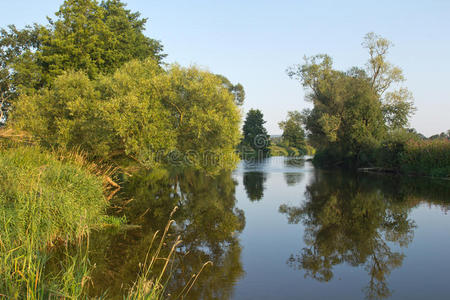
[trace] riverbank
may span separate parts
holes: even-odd
[[[13,299],[25,297],[32,299],[48,298],[54,295],[73,298],[80,297],[89,275],[89,267],[85,244],[91,231],[106,222],[108,218],[105,213],[108,204],[103,193],[103,178],[94,172],[94,165],[86,162],[81,155],[73,154],[51,153],[36,147],[15,147],[0,150],[0,233],[1,237],[0,262],[0,293],[7,295]],[[61,261],[61,268],[57,274],[46,273],[45,265],[54,249],[62,247],[69,251],[70,246],[77,246],[86,250],[67,256]]]
[[[80,153],[61,151],[49,151],[36,146],[19,145],[9,140],[0,144],[0,295],[13,299],[49,299],[54,297],[68,299],[87,299],[94,287],[92,279],[97,270],[96,264],[91,262],[96,252],[109,250],[105,245],[97,245],[90,235],[103,236],[112,235],[141,227],[138,225],[128,226],[125,212],[117,213],[118,205],[127,206],[119,201],[111,199],[117,192],[117,184],[110,179],[113,174],[110,167],[103,167],[89,161]],[[180,238],[168,240],[174,209],[171,213],[160,217],[170,219],[160,235],[156,228],[152,238],[145,246],[145,253],[137,257],[139,269],[122,283],[120,291],[111,295],[108,288],[102,290],[94,297],[117,296],[122,295],[124,299],[165,299],[167,295],[165,291],[168,281],[172,275],[167,265],[173,263],[174,255],[181,242]],[[195,281],[187,283],[180,295],[185,296],[194,285]],[[208,263],[206,262],[193,278],[197,276]]]
[[[315,166],[322,168],[345,168],[354,169],[362,171],[395,173],[406,175],[421,176],[425,176],[437,178],[450,178],[450,140],[444,139],[425,140],[414,138],[399,140],[386,140],[380,146],[362,150],[358,154],[350,153],[343,154],[337,149],[328,149],[320,151],[316,154],[313,160]]]

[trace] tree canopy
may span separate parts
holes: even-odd
[[[216,169],[233,166],[237,159],[234,150],[240,138],[239,128],[240,113],[234,102],[234,97],[216,75],[196,68],[183,68],[175,64],[164,70],[153,58],[142,61],[135,60],[125,64],[112,75],[103,75],[96,79],[90,79],[86,73],[72,71],[59,76],[51,87],[41,89],[20,97],[11,117],[12,124],[15,128],[30,132],[44,144],[66,148],[79,147],[94,156],[107,159],[117,155],[125,155],[133,158],[145,166],[152,167],[167,163],[189,165],[198,168]]]
[[[284,141],[288,142],[288,146],[292,146],[298,148],[303,148],[305,145],[305,134],[303,129],[304,117],[300,112],[296,111],[289,111],[288,116],[286,120],[279,123],[279,127],[283,130],[282,136]]]
[[[378,146],[388,131],[403,128],[407,125],[409,116],[414,112],[411,93],[404,87],[393,89],[394,84],[401,83],[404,79],[401,69],[390,64],[386,59],[389,49],[392,45],[389,41],[373,33],[368,33],[364,39],[363,46],[368,49],[369,59],[365,68],[354,67],[345,72],[333,68],[333,62],[330,56],[323,54],[305,58],[305,63],[288,69],[288,75],[292,78],[299,80],[308,91],[306,99],[313,103],[313,109],[303,111],[305,125],[309,139],[313,146],[322,151],[334,152],[335,156],[335,161],[347,157],[358,160],[362,160],[362,154],[368,149],[372,149]]]

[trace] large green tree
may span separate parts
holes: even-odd
[[[47,76],[43,79],[48,81],[60,74],[65,70],[84,70],[90,78],[94,78],[100,74],[110,73],[131,59],[142,59],[151,57],[160,62],[164,56],[161,52],[163,46],[157,41],[146,37],[143,33],[145,27],[146,19],[141,19],[139,13],[133,13],[129,10],[125,9],[125,5],[120,0],[111,0],[105,1],[100,4],[95,0],[66,0],[56,14],[56,20],[49,19],[49,26],[42,30],[40,35],[41,45],[37,55],[37,62],[43,69],[43,73]]]
[[[305,111],[305,124],[309,134],[309,140],[315,147],[321,150],[331,149],[344,155],[357,156],[365,149],[374,146],[383,136],[385,129],[381,108],[381,104],[376,93],[371,87],[369,79],[361,69],[354,69],[348,72],[333,70],[331,57],[324,55],[317,55],[306,60],[305,64],[300,67],[298,75],[304,87],[310,88],[310,92],[307,96],[314,106],[312,110]]]
[[[363,45],[369,50],[369,59],[365,69],[355,67],[345,72],[334,69],[331,57],[323,54],[305,58],[305,63],[294,67],[288,70],[288,74],[292,77],[299,80],[308,91],[307,100],[313,102],[313,108],[304,111],[305,119],[305,126],[311,142],[322,154],[327,153],[324,157],[328,158],[330,163],[341,163],[346,160],[364,164],[370,158],[367,154],[381,143],[387,131],[405,127],[412,112],[413,108],[410,92],[404,87],[396,90],[391,89],[394,83],[401,83],[404,79],[401,70],[387,62],[386,58],[391,43],[385,39],[370,32],[365,38]]]
[[[250,109],[246,117],[243,127],[243,145],[249,147],[255,151],[259,151],[264,156],[270,152],[268,147],[270,143],[269,136],[266,129],[264,125],[266,121],[263,119],[263,115],[261,111],[257,109]]]
[[[66,0],[55,14],[56,18],[48,18],[49,23],[45,26],[36,24],[28,26],[21,30],[12,25],[0,31],[0,105],[2,116],[5,115],[20,92],[25,93],[31,90],[52,85],[55,79],[66,71],[84,71],[90,79],[97,78],[101,75],[112,73],[123,64],[133,59],[140,59],[151,58],[160,64],[165,56],[162,52],[163,47],[160,42],[144,35],[146,19],[141,18],[139,13],[134,13],[126,9],[124,4],[118,0],[110,0],[99,3],[95,0]]]

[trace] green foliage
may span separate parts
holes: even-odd
[[[140,18],[140,13],[134,13],[126,9],[124,4],[118,0],[110,0],[104,1],[100,4],[95,0],[66,0],[55,14],[57,19],[48,19],[49,24],[46,26],[35,24],[19,31],[14,25],[0,31],[0,124],[5,123],[10,106],[19,95],[42,87],[51,86],[56,78],[68,71],[84,71],[90,79],[95,79],[104,74],[110,74],[125,63],[133,59],[143,59],[150,58],[160,64],[165,56],[162,52],[163,48],[159,41],[147,37],[143,34],[147,20]]]
[[[387,40],[373,33],[369,33],[365,37],[363,45],[369,51],[369,58],[365,70],[355,67],[346,72],[333,69],[332,59],[327,55],[318,55],[304,59],[305,63],[294,67],[288,70],[288,75],[300,81],[303,86],[309,90],[307,99],[313,103],[313,109],[303,111],[305,127],[308,133],[308,140],[318,151],[314,161],[319,165],[348,165],[353,166],[366,165],[374,162],[374,152],[380,145],[390,131],[404,128],[408,122],[408,118],[414,110],[411,93],[404,87],[391,91],[391,85],[404,81],[402,71],[389,63],[386,59],[391,43]]]
[[[51,82],[51,78],[61,75],[64,70],[84,70],[90,78],[94,78],[100,74],[110,73],[131,59],[141,59],[149,57],[159,60],[164,56],[160,54],[162,47],[158,42],[144,36],[143,32],[146,20],[139,18],[139,13],[133,13],[125,9],[125,5],[117,0],[104,2],[100,5],[94,0],[66,0],[56,14],[56,20],[49,19],[50,27],[40,33],[41,47],[37,54],[37,63],[43,67],[43,74],[48,76],[47,82]]]
[[[413,105],[411,92],[404,88],[400,88],[399,90],[392,92],[386,93],[384,101],[382,105],[382,109],[386,124],[389,128],[394,130],[404,128],[408,125],[408,119],[416,109]]]
[[[385,133],[385,128],[381,108],[381,104],[370,85],[368,78],[361,75],[355,76],[350,72],[346,73],[333,70],[331,59],[327,56],[317,56],[307,60],[306,64],[301,67],[299,75],[304,85],[309,87],[312,91],[309,97],[314,105],[314,109],[304,111],[306,127],[309,132],[309,140],[313,146],[322,151],[331,149],[349,157],[358,157],[363,149],[375,146]]]
[[[242,84],[238,83],[234,86],[229,80],[229,79],[222,75],[218,74],[216,74],[222,81],[224,85],[234,96],[236,105],[243,105],[245,98],[245,92],[244,88]]]
[[[304,122],[303,116],[300,112],[296,111],[289,111],[287,120],[279,123],[279,127],[283,130],[282,136],[284,141],[286,141],[288,146],[296,147],[300,149],[305,147],[305,134],[302,126]]]
[[[271,156],[289,156],[289,154],[286,148],[278,145],[272,145],[269,147],[270,149]]]
[[[162,47],[159,42],[149,38],[143,34],[145,27],[146,19],[141,19],[139,13],[133,13],[125,8],[125,4],[117,0],[109,0],[100,4],[94,0],[66,0],[55,14],[57,19],[48,19],[49,23],[47,27],[37,25],[33,28],[29,27],[22,31],[18,31],[12,26],[9,31],[3,31],[1,45],[3,50],[11,54],[13,64],[11,65],[18,77],[23,77],[18,83],[27,86],[39,86],[51,84],[54,78],[69,70],[84,70],[90,78],[94,78],[101,74],[110,73],[126,62],[133,59],[142,59],[150,57],[160,62],[165,55],[161,54]],[[24,74],[19,74],[30,68],[30,64],[34,64],[39,73],[32,76]],[[21,45],[20,51],[15,51],[16,45]]]
[[[167,76],[169,86],[165,91],[165,102],[170,108],[174,126],[177,132],[176,150],[184,154],[188,164],[195,168],[203,168],[218,171],[222,168],[229,169],[235,166],[238,160],[235,150],[240,138],[239,128],[241,115],[234,101],[235,97],[227,88],[223,86],[221,78],[213,74],[194,67],[184,68],[174,64],[169,70]]]
[[[264,125],[266,121],[264,121],[262,112],[257,109],[250,109],[248,113],[244,122],[243,129],[243,138],[242,142],[243,146],[249,147],[254,151],[259,153],[260,152],[263,157],[269,155],[270,138]]]
[[[95,157],[108,159],[116,155],[124,155],[133,158],[146,167],[156,167],[167,163],[186,164],[214,172],[219,169],[233,167],[237,160],[234,150],[240,138],[239,131],[240,113],[234,102],[234,97],[222,83],[222,79],[211,73],[194,68],[183,68],[175,64],[164,71],[152,58],[144,61],[131,61],[120,68],[112,75],[105,75],[93,81],[83,72],[69,72],[57,78],[51,88],[45,88],[20,97],[11,118],[12,127],[29,132],[47,146],[68,148],[79,147]],[[176,157],[168,157],[176,161],[166,161],[166,155],[175,153]]]
[[[5,124],[7,117],[7,113],[10,108],[12,100],[17,97],[18,92],[17,89],[22,76],[13,71],[13,67],[20,58],[23,58],[23,63],[25,64],[29,62],[29,57],[32,55],[30,51],[35,49],[39,44],[38,38],[39,26],[35,25],[34,27],[29,26],[22,30],[18,30],[14,25],[10,25],[7,29],[0,29],[0,125]],[[28,70],[24,70],[26,73],[35,71],[31,68]]]
[[[0,151],[0,236],[2,241],[0,251],[0,293],[15,298],[21,298],[26,294],[28,299],[38,299],[48,296],[50,292],[70,297],[79,297],[87,274],[87,264],[83,255],[71,257],[61,262],[62,269],[56,277],[46,273],[44,267],[48,257],[47,249],[55,245],[77,240],[89,234],[90,230],[100,225],[107,203],[103,195],[102,179],[88,171],[81,161],[76,162],[69,158],[56,159],[54,155],[33,147],[21,147]]]

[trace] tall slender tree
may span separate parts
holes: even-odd
[[[246,119],[244,123],[243,130],[243,143],[244,145],[252,148],[253,150],[261,152],[261,154],[265,156],[269,154],[269,149],[270,141],[269,136],[266,129],[263,125],[267,122],[263,119],[263,115],[261,111],[257,109],[251,109],[247,114]]]

